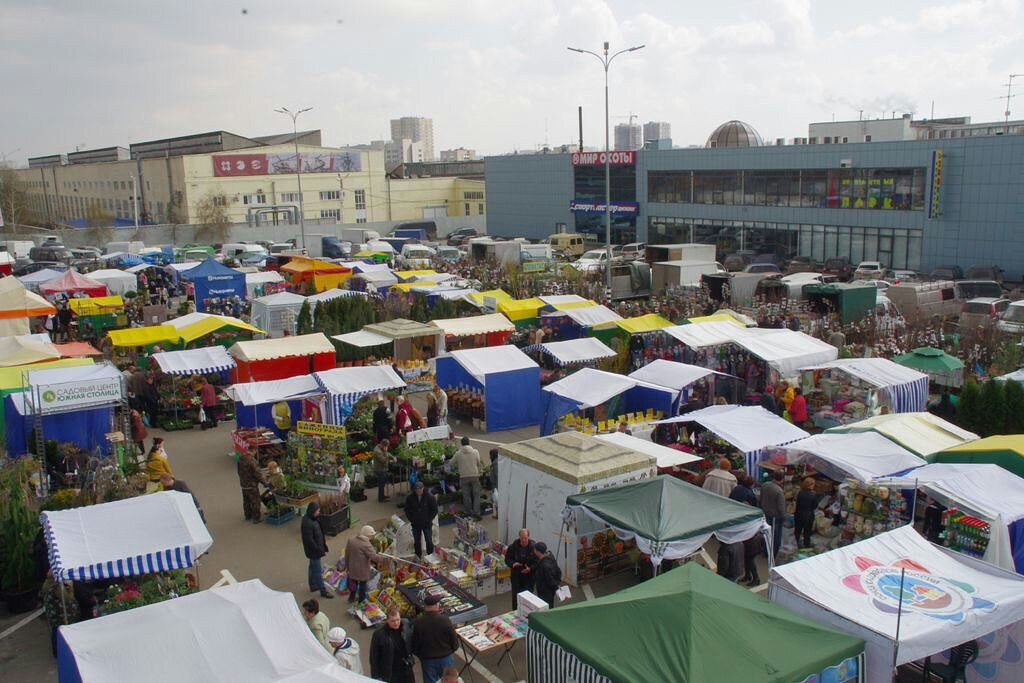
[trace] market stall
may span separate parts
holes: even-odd
[[[246,298],[251,300],[278,292],[282,287],[285,280],[278,271],[260,271],[259,272],[245,273]]]
[[[291,593],[271,591],[257,579],[209,589],[191,595],[59,629],[58,636],[57,674],[59,683],[96,683],[108,681],[148,681],[154,683],[180,683],[184,681],[259,681],[267,683],[331,682],[356,683],[371,680],[344,669],[311,633]]]
[[[95,407],[47,416],[42,422],[42,440],[63,444],[70,444],[83,451],[90,453],[109,453],[110,446],[105,435],[111,431],[114,418],[114,410],[110,407]],[[8,394],[3,400],[3,415],[4,445],[8,456],[15,457],[25,456],[36,453],[38,438],[33,442],[36,421],[34,409],[26,392]]]
[[[995,435],[948,447],[928,455],[926,459],[933,463],[975,463],[994,464],[1020,477],[1024,477],[1024,435]]]
[[[537,324],[538,310],[545,304],[538,298],[528,298],[519,300],[499,301],[497,304],[497,312],[504,315],[518,328],[522,328]]]
[[[893,362],[906,367],[925,373],[938,385],[949,387],[959,387],[963,384],[964,363],[957,358],[946,353],[940,349],[929,347],[918,347],[907,353],[893,357]]]
[[[1004,569],[1024,573],[1024,479],[1009,475],[997,465],[985,464],[929,464],[890,476],[880,477],[872,482],[878,486],[903,489],[919,489],[945,507],[941,522],[942,530],[935,535],[934,541],[958,552],[981,558]]]
[[[584,366],[592,366],[601,360],[615,357],[617,353],[596,338],[583,337],[576,339],[558,342],[550,342],[524,347],[524,352],[537,359],[541,367],[541,384],[545,385],[558,380]]]
[[[441,319],[433,320],[428,324],[443,331],[445,336],[445,348],[454,350],[501,346],[506,343],[509,337],[515,330],[515,326],[501,314],[490,314],[463,318]]]
[[[527,641],[528,679],[533,683],[562,683],[569,680],[591,683],[632,683],[638,681],[684,681],[688,683],[715,683],[727,681],[790,681],[844,683],[862,680],[864,642],[858,637],[848,636],[770,602],[718,576],[694,562],[643,583],[605,596],[530,614]]]
[[[318,259],[299,256],[292,256],[288,262],[280,268],[280,272],[288,281],[296,293],[313,294],[337,287],[346,281],[352,274],[352,269],[339,264]]]
[[[235,419],[238,430],[253,430],[257,433],[269,432],[278,440],[289,432],[298,421],[314,417],[314,406],[320,407],[325,392],[310,374],[278,380],[262,381],[234,384],[224,391],[235,403]]]
[[[657,359],[630,373],[629,378],[669,388],[681,393],[680,405],[688,398],[688,390],[697,382],[704,380],[712,381],[718,378],[728,378],[729,376],[698,366],[662,359]],[[713,397],[716,393],[713,388],[705,394]]]
[[[785,445],[807,437],[807,432],[759,406],[739,406],[731,405],[716,405],[657,422],[663,424],[696,422],[706,430],[698,438],[697,453],[728,455],[736,468],[741,467],[752,474],[768,447]],[[715,439],[720,439],[726,447],[725,451],[720,449]],[[735,449],[735,454],[727,449]]]
[[[414,383],[434,374],[428,361],[445,351],[445,334],[435,326],[401,318],[391,320],[367,325],[361,331],[334,337],[343,343],[364,347],[379,347],[387,352],[381,360],[391,360],[407,382]]]
[[[129,292],[134,292],[138,290],[137,279],[135,275],[118,269],[102,269],[89,272],[88,277],[101,283],[106,286],[110,294],[115,295],[123,295]]]
[[[591,335],[608,344],[618,347],[612,340],[618,339],[620,344],[624,344],[628,346],[633,367],[639,367],[645,360],[652,360],[657,341],[663,338],[659,331],[667,327],[673,326],[673,322],[653,313],[645,315],[617,320],[598,327],[592,328]]]
[[[21,281],[14,277],[0,278],[0,336],[15,336],[28,334],[32,331],[30,325],[30,318],[45,317],[53,314],[57,311],[54,306],[37,294],[27,291]]]
[[[70,298],[76,295],[91,297],[103,297],[109,294],[107,287],[104,283],[99,282],[74,270],[69,269],[58,277],[40,284],[38,290],[43,296],[52,299],[60,295],[64,298]]]
[[[279,292],[274,294],[261,297],[252,301],[250,317],[253,325],[266,331],[267,335],[272,338],[280,337],[286,334],[295,336],[298,317],[306,297],[290,292]]]
[[[41,363],[26,365],[18,365],[6,367],[0,365],[0,401],[13,394],[20,394],[25,391],[24,380],[24,372],[30,369],[50,369],[81,366],[95,364],[91,358],[64,358],[56,360],[52,360]],[[0,438],[6,439],[6,405],[0,411]],[[25,409],[25,413],[29,412]]]
[[[213,258],[209,258],[198,265],[182,272],[181,276],[193,284],[196,310],[202,312],[212,308],[217,308],[221,303],[234,297],[244,300],[246,295],[245,275],[220,263]]]
[[[514,346],[498,346],[494,347],[454,351],[437,357],[435,364],[437,385],[448,392],[450,415],[482,421],[486,431],[499,431],[537,424],[541,417],[540,394],[540,370],[536,363]]]
[[[317,333],[273,339],[237,342],[227,350],[235,358],[237,366],[233,371],[233,382],[242,382],[281,379],[335,368],[335,347],[323,333]]]
[[[179,317],[168,319],[167,324],[177,329],[182,344],[187,345],[192,344],[201,339],[206,343],[220,345],[226,348],[238,341],[247,341],[252,339],[253,335],[264,333],[261,329],[232,316],[194,312]]]
[[[632,416],[637,413],[657,413],[663,416],[672,414],[679,393],[675,390],[592,368],[584,368],[547,386],[540,392],[543,409],[542,436],[557,430],[573,429],[587,432],[604,431],[614,431],[621,416]],[[630,423],[636,418],[626,418]]]
[[[851,423],[830,428],[825,433],[848,433],[874,431],[897,443],[913,453],[923,457],[977,440],[978,436],[932,414],[925,412],[915,413],[882,414]]]
[[[63,275],[65,271],[44,268],[26,275],[17,276],[17,279],[22,282],[26,289],[37,292],[40,285],[55,279]]]
[[[553,333],[555,338],[564,340],[589,336],[592,328],[622,320],[620,315],[605,306],[592,304],[592,302],[586,302],[578,307],[573,307],[540,314],[538,321],[539,327],[546,327],[557,331]]]
[[[328,397],[328,405],[325,417],[325,422],[336,425],[343,425],[346,418],[351,414],[353,406],[361,397],[394,389],[404,389],[406,385],[390,366],[364,366],[339,368],[314,373],[313,377]]]
[[[564,580],[573,585],[609,573],[632,568],[627,543],[606,539],[607,526],[584,519],[576,526],[576,536],[564,536],[562,512],[568,496],[654,477],[656,470],[655,458],[632,449],[601,441],[590,435],[574,432],[567,432],[500,446],[498,462],[498,530],[500,541],[512,543],[521,528],[529,528],[533,541],[543,541],[552,549],[559,548],[558,562],[562,569]],[[607,544],[606,553],[599,552]]]
[[[927,375],[882,358],[851,358],[837,360],[812,367],[802,368],[804,391],[815,425],[826,428],[863,418],[866,411],[886,406],[893,413],[922,412],[927,407],[929,380]]]
[[[355,274],[347,281],[347,285],[351,291],[355,291],[373,294],[382,293],[386,292],[390,287],[398,283],[398,279],[385,266],[383,271],[360,272]]]
[[[932,545],[908,525],[836,550],[771,569],[770,599],[810,619],[866,640],[866,680],[873,683],[893,680],[895,667],[942,653],[951,648],[1019,622],[1024,618],[1024,578],[963,554],[952,553]]]
[[[221,345],[202,348],[154,353],[151,357],[163,373],[159,390],[161,394],[161,425],[166,429],[189,428],[202,422],[199,418],[198,394],[191,380],[198,376],[204,377],[217,387],[226,386],[230,380],[230,370],[235,367],[235,361]],[[213,409],[218,422],[234,418],[234,405],[227,396],[218,392],[218,405]]]
[[[656,466],[659,473],[670,474],[682,466],[703,461],[702,457],[686,451],[668,447],[622,432],[615,431],[596,435],[599,440],[646,454],[656,459]]]
[[[128,321],[125,310],[125,302],[118,293],[110,296],[100,297],[86,297],[69,299],[68,305],[75,317],[72,324],[77,327],[77,335],[84,339],[96,340],[105,336],[108,330],[127,327]]]
[[[8,367],[46,362],[60,358],[61,354],[58,350],[49,340],[43,341],[28,335],[0,337],[0,367]]]
[[[861,482],[868,482],[877,477],[925,465],[924,460],[891,440],[875,432],[817,434],[780,447],[769,449],[768,459],[771,463],[790,466],[802,463],[818,473],[838,482],[851,479]]]

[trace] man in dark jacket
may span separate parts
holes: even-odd
[[[738,502],[745,503],[754,507],[758,507],[758,503],[757,498],[752,489],[753,483],[753,478],[748,475],[739,475],[737,484],[729,494],[729,498]]]
[[[453,664],[453,655],[460,645],[454,626],[448,617],[440,613],[440,598],[436,595],[428,595],[424,600],[424,612],[413,624],[412,644],[414,654],[420,659],[424,683],[437,683],[445,669]]]
[[[414,683],[415,678],[412,666],[412,623],[407,619],[402,618],[398,606],[392,606],[387,613],[387,621],[374,632],[371,640],[369,657],[370,665],[370,675],[373,679],[390,683]]]
[[[374,434],[377,441],[388,438],[392,431],[392,422],[385,402],[382,398],[373,412],[372,421]]]
[[[242,493],[244,518],[259,524],[262,520],[262,508],[259,493],[259,484],[267,485],[251,452],[247,452],[239,457],[237,465],[237,471]]]
[[[335,596],[326,589],[323,579],[323,572],[321,560],[328,550],[322,528],[319,520],[320,508],[319,503],[314,501],[309,504],[301,523],[301,535],[305,555],[308,559],[308,584],[311,592],[319,591],[322,597],[330,599]]]
[[[777,558],[783,535],[783,528],[786,511],[786,501],[784,491],[782,487],[786,475],[782,469],[773,472],[772,478],[761,487],[761,498],[760,505],[765,515],[766,521],[771,525],[773,533],[771,550],[773,558]]]
[[[512,600],[514,611],[518,606],[517,595],[523,591],[532,591],[534,583],[532,569],[536,562],[534,551],[534,544],[530,537],[529,531],[525,528],[520,530],[517,540],[509,544],[505,556],[505,563],[511,570]]]
[[[436,501],[432,494],[426,490],[422,481],[417,480],[413,492],[408,495],[405,502],[405,509],[406,515],[412,527],[415,554],[418,558],[422,558],[422,539],[425,538],[426,544],[426,551],[429,556],[434,550],[434,544],[432,538],[432,529],[433,519],[437,516],[438,510]]]
[[[533,569],[535,586],[534,591],[536,595],[553,607],[555,594],[561,583],[562,573],[554,557],[548,550],[545,542],[536,542],[534,552],[537,562]]]

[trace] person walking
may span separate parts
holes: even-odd
[[[436,595],[428,595],[424,600],[424,613],[413,624],[412,642],[414,654],[421,660],[423,683],[437,683],[445,669],[453,664],[453,655],[460,645],[454,626],[448,617],[440,613],[440,597]]]
[[[258,465],[252,452],[246,452],[240,456],[237,465],[237,473],[239,478],[242,496],[244,517],[246,521],[251,521],[255,524],[262,522],[262,508],[259,493],[259,484],[268,485],[267,481],[263,478]]]
[[[434,545],[432,535],[432,529],[433,519],[438,515],[438,508],[436,500],[432,494],[426,490],[422,480],[417,480],[414,487],[414,491],[407,496],[405,503],[405,509],[406,515],[412,527],[414,542],[414,549],[416,557],[422,559],[423,542],[425,538],[427,556],[434,553]]]
[[[808,420],[807,404],[801,387],[798,386],[793,389],[794,393],[793,399],[789,407],[789,413],[791,421],[794,425],[801,426]]]
[[[215,387],[204,377],[201,381],[200,396],[201,407],[204,415],[201,429],[216,428],[217,424],[217,419],[215,411],[218,401]]]
[[[533,567],[536,563],[536,558],[534,553],[535,545],[531,539],[528,529],[524,528],[519,531],[517,540],[508,545],[505,555],[505,563],[511,570],[512,602],[514,611],[518,606],[517,597],[520,592],[533,590],[534,578],[532,572]]]
[[[321,612],[318,601],[314,599],[309,599],[302,604],[303,615],[311,631],[321,645],[329,652],[333,651],[327,640],[327,634],[331,627],[328,617]]]
[[[777,558],[782,541],[786,505],[785,496],[782,486],[785,476],[784,471],[780,470],[773,471],[772,478],[761,487],[761,508],[765,515],[766,520],[772,527],[772,546],[771,550],[773,561]]]
[[[346,544],[345,560],[348,577],[349,602],[364,602],[367,598],[367,583],[371,576],[371,563],[377,560],[378,556],[369,540],[377,534],[372,526],[366,525],[360,529],[359,534],[350,538]]]
[[[554,607],[554,601],[555,593],[561,583],[562,573],[552,553],[549,552],[544,542],[537,542],[534,547],[534,555],[537,561],[533,569],[535,586],[534,590],[535,594],[547,603],[550,607]]]
[[[380,440],[374,449],[372,455],[372,463],[377,483],[378,490],[377,501],[380,503],[387,502],[391,499],[385,495],[385,487],[387,483],[388,475],[388,468],[393,458],[389,453],[390,441],[389,437]]]
[[[326,554],[328,549],[319,518],[320,512],[319,502],[314,501],[308,504],[306,512],[302,520],[300,530],[304,553],[308,561],[308,585],[311,592],[319,592],[322,597],[329,599],[335,597],[326,588],[323,579],[323,571],[321,559]]]
[[[344,629],[336,626],[330,629],[327,634],[327,640],[333,655],[341,666],[357,674],[363,674],[363,668],[360,659],[360,647],[358,643],[349,637]]]
[[[432,393],[435,401],[437,414],[437,425],[448,425],[448,397],[445,391],[439,385],[435,385]]]
[[[460,488],[462,492],[463,503],[466,514],[470,514],[476,519],[480,520],[480,493],[481,489],[480,478],[481,460],[479,452],[470,445],[469,437],[463,436],[461,440],[461,445],[454,455],[454,458],[460,479]]]
[[[798,548],[810,547],[815,514],[819,500],[814,491],[815,487],[815,480],[811,477],[805,477],[801,483],[801,488],[797,495],[794,517],[794,530]]]
[[[729,497],[733,489],[737,484],[737,478],[731,472],[731,464],[728,459],[723,457],[719,460],[718,469],[710,472],[706,475],[702,488],[724,497]]]
[[[369,658],[370,666],[370,675],[373,679],[390,683],[414,683],[415,679],[412,664],[412,625],[410,621],[402,617],[399,608],[393,605],[388,609],[386,622],[378,627],[371,638]]]

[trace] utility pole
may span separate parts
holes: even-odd
[[[1012,91],[1014,78],[1024,78],[1024,74],[1010,74],[1008,78],[1008,82],[1005,84],[1007,88],[1007,94],[998,99],[1006,99],[1006,107],[1004,111],[1004,134],[1009,134],[1009,128],[1008,123],[1011,113],[1010,104],[1010,100],[1016,96]]]
[[[297,119],[301,114],[311,110],[312,106],[293,112],[283,106],[282,108],[273,110],[278,113],[282,113],[290,117],[293,122],[293,138],[295,153],[296,172],[299,198],[299,216],[301,239],[301,246],[304,250],[306,247],[303,198],[301,180],[301,159],[298,148],[297,129]]]

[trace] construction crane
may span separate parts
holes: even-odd
[[[617,116],[610,117],[616,119],[628,119],[629,124],[633,126],[635,118],[636,119],[640,117],[632,112],[627,115]]]

